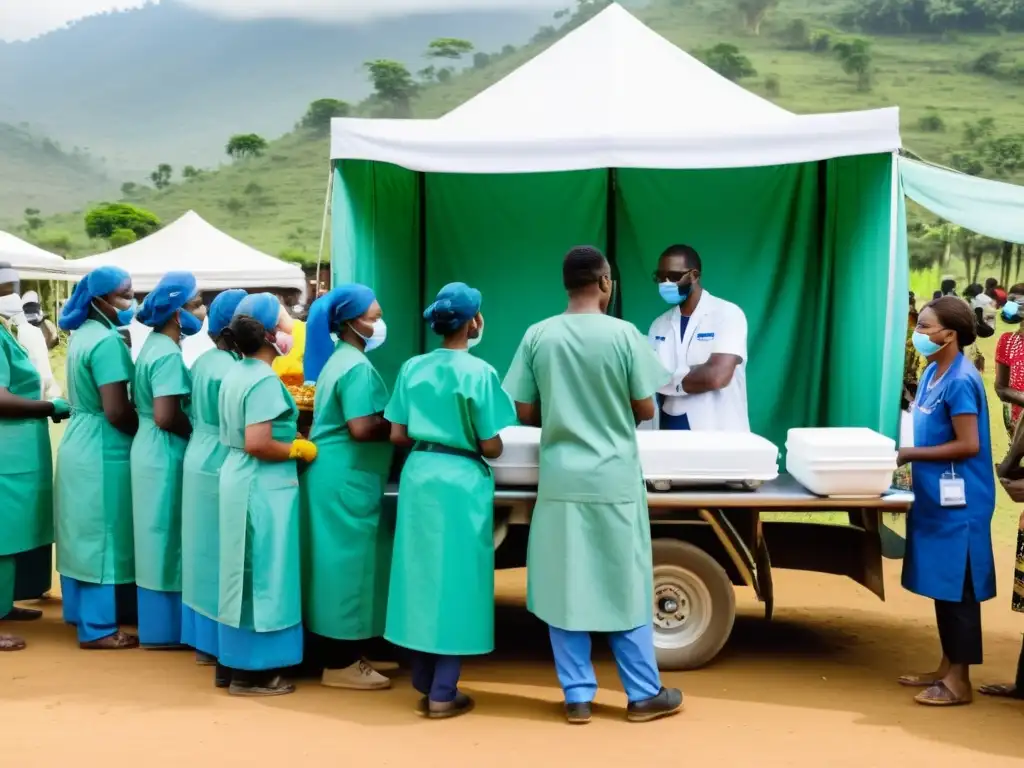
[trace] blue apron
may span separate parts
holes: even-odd
[[[930,364],[922,375],[913,407],[914,444],[917,448],[937,446],[954,440],[953,415],[977,414],[980,446],[978,454],[966,460],[951,462],[914,461],[911,467],[915,501],[907,519],[907,544],[902,576],[903,586],[910,591],[937,600],[961,602],[963,595],[966,572],[969,563],[976,597],[980,601],[991,599],[996,593],[991,525],[995,504],[995,485],[986,394],[981,376],[961,353],[943,376],[935,381],[936,363]],[[951,472],[964,479],[966,502],[965,507],[942,507],[939,498],[941,477]]]

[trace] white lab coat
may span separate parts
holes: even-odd
[[[40,377],[41,381],[40,399],[51,399],[61,396],[62,390],[59,384],[55,381],[49,358],[49,351],[44,334],[41,329],[31,324],[23,313],[19,313],[10,320],[17,328],[17,339],[26,352],[30,361]]]
[[[650,328],[649,340],[665,368],[673,374],[671,382],[658,391],[664,398],[663,408],[667,414],[675,416],[686,414],[692,431],[750,431],[747,401],[745,368],[747,359],[747,322],[741,307],[716,297],[704,290],[687,326],[684,338],[680,338],[681,313],[679,307],[674,307],[656,319]],[[687,394],[682,389],[682,382],[691,369],[707,362],[712,354],[726,354],[738,356],[741,360],[729,384],[720,390],[697,394]]]
[[[203,354],[216,346],[209,335],[207,322],[204,318],[202,329],[195,335],[183,338],[181,342],[182,357],[186,367],[190,369],[196,360]],[[137,359],[146,339],[153,330],[133,319],[128,329],[131,340],[131,354],[134,363]]]

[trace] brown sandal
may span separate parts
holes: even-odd
[[[929,688],[937,684],[940,680],[930,676],[919,674],[910,674],[900,676],[897,680],[898,684],[904,687],[919,688]]]
[[[0,652],[10,652],[23,650],[26,646],[24,639],[13,635],[5,634],[0,634]]]
[[[113,634],[95,641],[80,643],[80,648],[84,650],[120,650],[137,648],[139,645],[139,640],[137,636],[120,631]]]
[[[966,705],[972,703],[972,699],[970,696],[964,697],[959,697],[944,683],[939,681],[915,697],[915,701],[919,704],[930,706],[941,706],[945,707]]]
[[[1019,689],[1015,684],[1009,683],[1007,684],[994,684],[982,686],[978,689],[979,693],[986,696],[1000,698],[1007,698],[1019,700],[1024,700],[1024,690]]]

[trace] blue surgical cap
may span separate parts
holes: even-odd
[[[480,291],[460,282],[445,285],[438,294],[436,299],[424,312],[424,319],[428,321],[432,329],[438,333],[450,333],[460,328],[475,317],[480,311],[482,297]]]
[[[243,289],[230,289],[219,294],[215,297],[209,308],[208,315],[208,330],[210,335],[218,337],[229,324],[240,302],[249,294]]]
[[[236,308],[233,317],[247,316],[251,317],[261,324],[266,332],[270,332],[276,329],[281,308],[278,298],[273,294],[264,292],[249,295],[242,299]]]
[[[190,272],[168,272],[147,296],[138,312],[136,319],[145,326],[156,329],[162,328],[173,316],[198,294],[196,277]]]
[[[128,272],[118,267],[110,265],[100,267],[87,274],[77,285],[63,308],[58,321],[60,328],[66,331],[77,330],[87,319],[92,302],[96,299],[118,291],[130,285],[131,278]]]
[[[340,286],[315,300],[310,309],[306,327],[306,343],[303,361],[303,369],[305,378],[310,381],[316,381],[333,350],[332,332],[342,324],[362,316],[376,300],[374,292],[366,286],[353,283]]]

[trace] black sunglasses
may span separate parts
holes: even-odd
[[[655,271],[652,276],[655,283],[659,283],[667,282],[678,283],[686,276],[696,271],[695,269],[691,269],[684,271]]]

